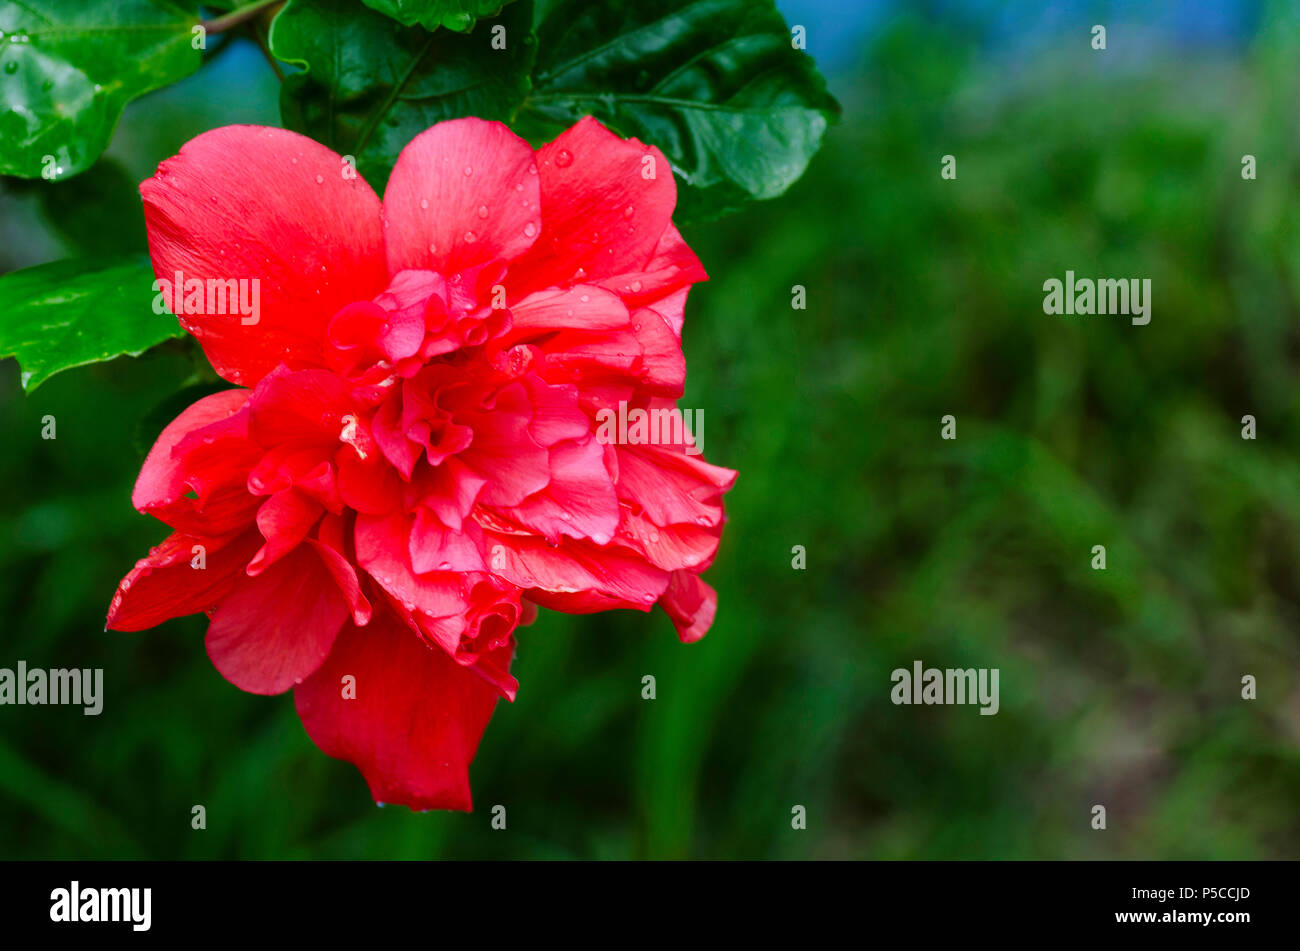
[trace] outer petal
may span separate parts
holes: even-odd
[[[623,140],[588,115],[536,153],[541,183],[542,233],[535,245],[510,267],[508,286],[524,292],[585,282],[597,282],[612,276],[640,272],[648,264],[669,224],[677,196],[670,163],[660,151],[635,139]]]
[[[716,526],[722,518],[721,495],[731,487],[738,475],[735,471],[707,463],[699,456],[688,454],[663,445],[618,445],[619,497],[634,501],[641,506],[649,520],[660,526],[691,522],[706,526]]]
[[[137,563],[120,584],[109,609],[106,628],[121,631],[141,631],[172,618],[208,611],[228,592],[259,545],[260,537],[254,529],[239,536],[213,539],[174,533]],[[205,568],[194,568],[195,546],[203,546]]]
[[[415,810],[473,808],[467,770],[498,698],[493,686],[449,657],[445,652],[422,643],[419,637],[383,612],[364,628],[347,625],[323,666],[295,690],[296,707],[310,737],[327,755],[353,762],[363,774],[377,803],[403,804]],[[345,698],[342,686],[343,676],[355,677],[355,698]],[[508,650],[500,661],[509,665]]]
[[[312,674],[324,660],[349,614],[349,606],[318,554],[310,547],[302,546],[254,578],[241,578],[215,611],[206,638],[207,653],[222,676],[239,688],[255,694],[279,694]]]
[[[229,381],[251,386],[281,361],[293,366],[319,365],[328,321],[345,304],[374,297],[387,285],[378,197],[360,176],[345,177],[342,157],[310,139],[285,130],[253,126],[228,126],[204,133],[183,146],[178,155],[161,163],[156,174],[141,185],[151,254],[157,279],[173,282],[178,270],[184,280],[259,280],[256,323],[243,323],[243,314],[178,314],[181,324],[198,339],[217,372]]]
[[[532,150],[503,124],[469,117],[439,123],[414,138],[401,152],[386,187],[383,207],[387,260],[392,274],[408,268],[421,268],[450,275],[493,260],[518,256],[533,244],[540,229],[539,188]]]
[[[608,277],[600,283],[604,286],[620,294],[630,309],[650,306],[661,313],[679,339],[683,321],[683,309],[689,285],[708,278],[698,258],[685,242],[676,227],[670,223],[666,229],[650,259],[639,272],[626,273]]]
[[[717,592],[697,575],[684,571],[675,571],[672,576],[667,590],[659,602],[671,619],[683,643],[692,643],[703,637],[712,624],[716,612]]]
[[[260,501],[247,493],[246,476],[261,454],[247,438],[247,413],[243,411],[250,391],[235,388],[206,396],[187,408],[163,430],[147,456],[133,491],[132,503],[138,510],[152,515],[179,530],[195,535],[222,536],[238,531],[248,524]]]

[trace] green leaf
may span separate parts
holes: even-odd
[[[0,6],[0,173],[25,177],[61,178],[87,169],[107,147],[125,105],[138,96],[186,76],[200,65],[201,51],[192,47],[192,30],[199,22],[194,11],[164,0],[25,0]]]
[[[747,200],[779,196],[802,175],[829,124],[837,119],[840,111],[809,55],[793,47],[791,33],[771,0],[664,0],[654,3],[623,3],[618,0],[558,0],[539,5],[536,23],[539,52],[533,78],[534,90],[520,116],[519,132],[538,145],[589,113],[622,135],[636,137],[663,150],[685,187],[679,190],[678,219],[707,219],[738,208]]]
[[[462,32],[472,29],[478,17],[494,15],[512,0],[362,0],[367,6],[392,18],[406,26],[419,25],[431,31],[440,26]]]
[[[359,172],[380,191],[401,149],[418,133],[442,120],[470,115],[488,119],[508,119],[526,96],[535,46],[530,30],[531,2],[515,2],[489,27],[485,21],[470,35],[403,26],[391,19],[347,0],[291,0],[273,22],[269,41],[275,57],[304,67],[307,72],[288,76],[281,90],[281,112],[286,127],[305,133],[344,155],[354,155]],[[505,49],[493,49],[494,29],[498,25],[505,26]]]
[[[21,382],[28,392],[61,370],[127,355],[135,356],[169,338],[185,336],[174,315],[153,313],[153,271],[147,254],[103,262],[71,259],[19,270],[0,277],[0,357],[16,356],[22,368]]]

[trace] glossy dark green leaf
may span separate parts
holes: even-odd
[[[684,186],[679,193],[679,218],[708,218],[735,209],[748,200],[779,196],[802,174],[839,109],[810,57],[792,44],[792,33],[771,0],[663,0],[653,3],[624,3],[619,0],[555,0],[539,5],[535,24],[539,48],[531,96],[520,116],[519,131],[536,144],[548,140],[588,113],[625,136],[634,136],[663,150]]]
[[[127,355],[137,355],[165,340],[185,335],[174,316],[154,313],[153,271],[147,254],[104,261],[71,259],[19,270],[0,277],[0,356],[16,356],[20,362],[22,386],[29,391],[61,370]]]
[[[196,11],[165,0],[24,0],[0,5],[0,173],[30,178],[62,178],[86,170],[107,147],[124,106],[134,98],[193,72],[200,65],[201,51],[193,46],[193,28],[199,23]]]
[[[366,5],[398,21],[406,26],[419,25],[429,30],[433,30],[440,26],[462,32],[472,28],[478,18],[497,14],[510,0],[362,0]]]
[[[358,169],[374,188],[381,190],[401,149],[417,134],[439,121],[468,115],[507,120],[526,96],[535,45],[530,32],[531,2],[514,2],[495,21],[481,21],[468,35],[406,26],[349,0],[291,0],[274,20],[269,38],[274,55],[307,70],[288,77],[281,91],[281,110],[285,126],[315,138],[341,154],[355,156]],[[493,48],[494,39],[505,44],[505,49]]]

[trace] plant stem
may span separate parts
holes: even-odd
[[[218,34],[234,28],[248,21],[267,8],[283,1],[281,0],[257,0],[259,1],[236,9],[212,20],[206,21],[202,24],[206,33],[211,34]]]

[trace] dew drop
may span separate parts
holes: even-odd
[[[582,294],[580,297],[580,302],[585,303],[589,302],[590,298],[588,294]]]
[[[524,235],[531,238],[535,236],[537,230],[535,224],[532,222],[528,222],[524,228]]]
[[[537,175],[538,171],[536,164],[535,163],[530,165],[529,170],[529,175]]]
[[[463,172],[466,177],[473,175],[473,167],[468,165],[464,167]]]
[[[574,274],[574,279],[580,281],[586,279],[587,273],[583,267],[579,267]]]
[[[515,187],[516,192],[521,192],[524,190],[524,186],[522,182],[518,182]]]
[[[17,61],[11,60],[5,64],[4,71],[8,74],[12,74],[16,72],[18,67]]]
[[[636,279],[631,285],[631,291],[634,293],[640,292],[642,288],[642,282]]]
[[[429,205],[428,200],[423,197],[420,201],[420,205],[421,209],[427,209]]]
[[[624,208],[623,215],[624,219],[631,219],[634,213],[634,206],[629,205]]]
[[[467,243],[474,243],[477,239],[476,234],[472,231],[466,231],[463,236],[464,241]]]
[[[484,219],[488,218],[489,210],[486,205],[480,205],[477,211],[477,214],[480,219]]]
[[[564,168],[570,166],[573,161],[573,155],[567,150],[561,149],[556,156],[555,163],[558,167]]]
[[[430,243],[428,246],[428,250],[430,254],[437,254],[437,249],[436,244]]]
[[[315,176],[315,180],[318,185],[323,183],[324,179],[323,176],[319,174]]]

